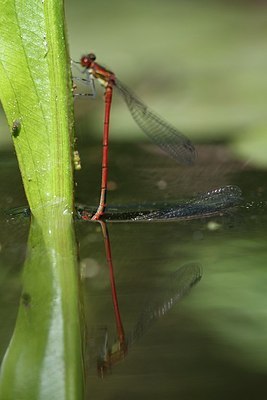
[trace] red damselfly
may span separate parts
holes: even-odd
[[[190,140],[170,124],[157,115],[148,107],[126,86],[118,79],[114,73],[96,62],[96,56],[92,53],[81,57],[80,62],[81,66],[85,67],[85,71],[89,77],[89,81],[98,80],[101,85],[105,87],[105,111],[103,137],[102,167],[101,190],[99,205],[97,210],[91,219],[96,220],[100,219],[104,213],[106,208],[108,169],[109,126],[111,105],[112,101],[113,89],[115,87],[126,103],[134,120],[137,124],[159,147],[165,151],[178,162],[184,164],[190,164],[194,161],[196,153],[193,145]]]

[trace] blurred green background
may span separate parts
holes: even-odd
[[[254,160],[258,164],[266,164],[265,147],[267,140],[267,113],[266,109],[267,91],[266,71],[267,67],[267,25],[266,21],[267,3],[256,1],[204,1],[190,0],[185,1],[161,0],[138,1],[105,0],[100,2],[79,1],[81,2],[66,1],[67,20],[70,37],[71,54],[77,60],[83,52],[94,51],[100,60],[112,69],[141,96],[154,109],[173,123],[195,141],[219,141],[227,139],[241,156]],[[130,117],[120,102],[112,115],[113,137],[128,139],[127,135],[138,136]],[[93,112],[103,113],[101,107],[96,107]]]
[[[189,261],[199,261],[204,267],[203,279],[187,300],[166,320],[170,327],[164,331],[164,321],[145,341],[152,346],[140,345],[114,372],[115,379],[110,379],[106,385],[90,376],[90,388],[97,398],[122,398],[129,389],[135,388],[131,398],[147,398],[153,387],[153,398],[177,398],[177,392],[184,392],[184,400],[192,391],[196,398],[237,399],[239,389],[243,399],[265,398],[267,390],[266,381],[267,360],[266,343],[266,206],[266,173],[243,167],[248,162],[262,167],[266,167],[267,117],[266,105],[267,93],[267,1],[128,0],[76,1],[66,0],[67,27],[72,58],[79,61],[80,55],[94,50],[98,61],[111,69],[149,105],[161,115],[175,125],[196,143],[225,143],[240,156],[241,162],[236,164],[211,146],[206,158],[186,172],[170,166],[165,159],[158,161],[157,154],[139,152],[137,147],[123,155],[123,145],[130,141],[140,141],[144,136],[136,126],[122,100],[114,96],[111,130],[113,161],[111,165],[112,178],[119,188],[109,193],[110,202],[127,204],[137,197],[138,202],[165,198],[166,192],[152,186],[157,179],[149,174],[160,171],[173,198],[229,184],[238,184],[244,193],[246,204],[232,215],[213,219],[219,226],[213,232],[205,220],[167,224],[130,225],[112,224],[110,230],[120,298],[124,308],[122,314],[133,316],[131,312],[140,313],[140,308],[126,300],[130,287],[133,298],[140,298],[139,283],[147,280],[152,286],[161,275]],[[1,358],[11,337],[19,299],[21,265],[24,258],[28,221],[7,221],[3,218],[4,224],[1,232],[2,264],[6,268],[1,268],[2,318],[5,322],[1,332]],[[82,174],[77,179],[78,199],[93,205],[98,199],[99,159],[96,155],[99,143],[89,149],[84,145],[87,139],[100,142],[103,123],[103,89],[99,88],[99,95],[94,101],[85,97],[75,98],[76,127],[83,164]],[[2,204],[4,208],[26,204],[15,158],[1,155]],[[101,274],[105,274],[105,261],[101,260],[99,276],[84,284],[86,296],[94,295],[94,287],[99,288],[96,298],[87,302],[89,323],[96,314],[98,322],[112,317],[107,306],[109,298],[108,276],[102,283]],[[104,258],[102,237],[92,224],[79,224],[77,228],[81,260]],[[12,153],[10,137],[4,115],[0,113],[0,147]],[[172,361],[170,373],[163,361],[169,355]],[[96,188],[96,194],[91,195],[88,188]],[[166,397],[167,388],[175,394]],[[166,179],[173,177],[173,185]],[[139,180],[138,172],[146,182]]]
[[[67,29],[69,36],[71,57],[78,61],[82,54],[92,51],[96,53],[98,61],[111,69],[143,99],[146,103],[197,142],[210,141],[229,141],[236,152],[260,165],[267,165],[264,149],[266,144],[267,114],[266,108],[267,92],[266,72],[267,68],[267,22],[266,24],[267,1],[240,1],[154,0],[142,1],[118,0],[95,2],[80,0],[76,1],[66,0]],[[123,102],[116,99],[112,114],[112,140],[140,139],[142,134],[135,126]],[[99,134],[102,124],[103,105],[102,96],[98,96],[98,100],[94,102],[89,99],[76,99],[77,119],[83,122],[88,134],[88,122],[91,118],[91,129]],[[1,133],[1,146],[10,144],[8,131],[3,114],[0,115]]]

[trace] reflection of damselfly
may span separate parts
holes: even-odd
[[[131,90],[118,80],[115,74],[96,62],[96,56],[91,53],[82,57],[79,64],[84,67],[88,77],[88,81],[92,83],[92,87],[94,87],[94,79],[98,80],[101,85],[105,87],[105,114],[103,136],[102,171],[101,190],[99,205],[97,210],[91,219],[98,220],[104,214],[106,206],[108,168],[109,124],[113,90],[113,87],[115,87],[126,103],[130,111],[133,118],[138,125],[155,143],[177,161],[184,164],[189,164],[193,162],[195,158],[195,150],[190,140],[181,133],[175,128],[157,115],[140,100]]]
[[[107,261],[109,268],[111,292],[112,292],[112,299],[116,323],[117,335],[117,339],[111,347],[108,338],[108,330],[105,331],[105,338],[100,352],[98,355],[97,367],[99,375],[102,377],[110,370],[112,366],[124,359],[130,346],[141,337],[148,328],[157,320],[168,312],[174,305],[178,301],[184,297],[196,283],[200,280],[202,275],[201,268],[198,264],[193,263],[185,265],[180,268],[174,273],[169,276],[166,284],[166,289],[163,296],[157,296],[157,300],[148,302],[150,303],[142,313],[135,327],[130,335],[126,338],[121,317],[117,295],[114,274],[110,242],[106,222],[100,221],[103,234]]]

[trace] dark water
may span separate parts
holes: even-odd
[[[155,321],[129,348],[125,359],[113,366],[105,379],[100,379],[96,369],[97,354],[103,345],[107,331],[110,345],[117,337],[111,294],[108,269],[105,258],[104,245],[100,224],[86,221],[76,221],[76,228],[79,245],[86,319],[88,327],[87,370],[88,398],[101,399],[240,399],[267,399],[267,345],[267,304],[266,293],[267,273],[266,216],[266,173],[234,160],[224,147],[201,146],[198,150],[198,161],[194,167],[179,167],[152,146],[142,145],[129,146],[114,144],[111,150],[111,163],[109,201],[111,205],[140,204],[158,201],[171,202],[227,185],[238,185],[243,193],[243,201],[239,206],[209,217],[163,222],[107,223],[109,232],[119,304],[125,332],[128,337],[150,304],[162,304],[174,290],[175,282],[170,284],[170,278],[180,268],[192,264],[201,266],[202,279],[163,316]],[[0,251],[0,357],[2,358],[11,336],[15,321],[21,287],[21,276],[29,223],[27,218],[9,219],[1,213]],[[78,202],[89,205],[97,203],[98,195],[97,187],[100,175],[98,146],[87,150],[81,143],[83,168],[76,176]],[[0,173],[2,186],[0,204],[1,210],[26,204],[15,158],[11,153],[1,155]]]

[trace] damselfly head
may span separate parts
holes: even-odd
[[[83,67],[90,68],[91,64],[96,60],[96,58],[95,54],[91,53],[87,54],[89,55],[85,55],[81,57],[80,62],[80,63]]]
[[[102,359],[98,359],[97,364],[97,370],[98,376],[102,379],[104,379],[107,375],[111,373],[111,364],[110,364],[106,361]]]

